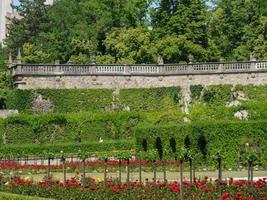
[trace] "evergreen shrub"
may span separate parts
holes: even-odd
[[[190,142],[189,148],[193,151],[197,163],[201,163],[204,165],[210,165],[214,164],[214,160],[212,159],[212,155],[219,150],[222,150],[224,157],[224,167],[237,167],[239,162],[238,157],[240,150],[241,152],[242,144],[246,141],[252,141],[261,148],[260,158],[261,164],[267,164],[267,125],[266,127],[267,121],[257,121],[235,122],[223,121],[221,122],[216,122],[212,123],[208,122],[184,124],[169,126],[147,126],[137,127],[135,130],[138,151],[143,151],[142,143],[146,140],[148,147],[148,151],[155,148],[155,143],[158,137],[160,138],[164,149],[168,149],[169,155],[166,155],[173,158],[170,143],[171,139],[175,139],[178,150],[185,145],[185,139],[188,144],[188,138]]]

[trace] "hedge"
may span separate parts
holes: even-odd
[[[186,144],[194,153],[197,159],[197,162],[211,166],[214,162],[212,156],[219,150],[221,150],[224,156],[224,161],[225,167],[238,167],[238,153],[244,143],[248,142],[260,146],[261,152],[260,156],[261,164],[265,165],[267,162],[267,121],[228,122],[224,121],[225,122],[217,122],[213,123],[209,122],[184,124],[172,126],[149,126],[137,127],[135,130],[138,151],[143,151],[144,143],[148,143],[148,151],[152,149],[156,149],[156,143],[157,137],[159,137],[163,147],[167,149],[168,155],[165,156],[172,156],[172,151],[170,145],[170,141],[172,138],[176,140],[177,147],[177,151]]]
[[[54,107],[54,112],[68,112],[91,111],[102,111],[109,110],[112,104],[112,90],[108,89],[49,89],[27,90],[20,90],[19,89],[10,91],[8,95],[7,94],[6,107],[9,109],[17,109],[21,112],[28,112],[28,113],[32,112],[32,105],[34,98],[37,94],[42,95],[43,99],[51,101]]]
[[[16,157],[14,158],[29,156],[45,156],[46,153],[52,153],[58,156],[62,153],[59,152],[63,151],[67,155],[77,155],[80,149],[84,153],[99,153],[103,152],[107,153],[109,152],[111,153],[115,151],[128,151],[135,150],[135,144],[134,140],[119,140],[115,141],[109,141],[97,142],[75,143],[53,144],[43,144],[39,145],[35,144],[7,145],[0,145],[0,155],[2,158],[9,157]]]
[[[128,89],[124,89],[120,90],[119,100],[120,104],[120,105],[124,107],[124,110],[127,106],[130,111],[149,111],[147,112],[163,110],[177,109],[179,101],[181,98],[181,88],[179,87],[163,87],[161,88],[150,88]]]
[[[21,112],[28,113],[33,113],[32,106],[34,98],[38,95],[42,95],[42,99],[49,100],[53,105],[53,111],[62,113],[71,112],[78,112],[82,111],[86,112],[119,111],[128,110],[129,107],[131,111],[153,111],[169,109],[176,107],[180,98],[180,87],[164,87],[162,88],[136,89],[122,89],[119,94],[113,94],[114,91],[110,89],[48,89],[26,90],[12,90],[7,94],[6,105],[7,109],[17,109]]]
[[[61,114],[35,115],[17,115],[0,121],[0,144],[23,144],[31,143],[42,144],[51,143],[80,142],[99,141],[100,137],[104,140],[115,139],[113,140],[135,138],[132,134],[132,128],[136,126],[142,119],[144,117],[137,113],[102,113],[98,114],[84,113],[79,113],[75,114],[69,114],[65,115]]]

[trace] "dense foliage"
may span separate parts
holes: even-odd
[[[23,49],[23,61],[27,63],[51,63],[58,59],[64,63],[70,60],[75,63],[91,63],[96,57],[97,63],[156,63],[160,55],[168,63],[188,61],[188,55],[192,53],[195,61],[218,61],[221,57],[230,60],[247,60],[252,53],[259,59],[266,59],[267,54],[266,31],[266,0],[217,0],[212,3],[207,0],[176,1],[172,0],[83,0],[76,2],[65,0],[55,1],[53,6],[44,5],[44,0],[35,0],[33,1],[21,1],[20,5],[14,7],[22,17],[21,19],[12,19],[12,23],[9,28],[9,34],[5,42],[7,46],[6,52],[10,51],[15,55],[18,48]],[[0,66],[1,62],[1,51],[0,53]]]
[[[101,137],[104,140],[115,139],[126,139],[133,138],[132,132],[131,130],[139,123],[142,118],[141,115],[134,113],[112,113],[100,114],[80,113],[75,114],[63,115],[62,114],[38,115],[20,115],[8,118],[2,121],[1,126],[1,134],[0,141],[7,144],[24,144],[31,143],[29,144],[63,143],[75,143],[93,141],[99,141]]]
[[[49,89],[27,90],[17,90],[9,91],[6,101],[6,107],[9,109],[17,109],[21,112],[31,113],[34,112],[32,108],[34,99],[39,95],[42,95],[43,99],[49,100],[52,104],[51,109],[55,112],[62,112],[60,113],[73,112],[88,111],[92,112],[96,111],[100,112],[109,111],[134,111],[132,112],[141,111],[157,111],[168,110],[173,108],[177,108],[181,96],[180,91],[180,87],[162,87],[164,88],[123,89],[119,91],[119,94],[114,94],[114,91],[110,89]],[[41,108],[39,112],[43,112]]]
[[[96,142],[91,142],[73,143],[49,144],[28,144],[22,143],[15,145],[1,145],[0,148],[1,151],[0,156],[2,158],[24,158],[32,156],[37,156],[45,158],[52,153],[53,158],[60,158],[62,153],[69,157],[78,155],[79,151],[81,151],[87,156],[114,156],[125,153],[130,154],[134,154],[130,151],[135,150],[135,144],[133,140],[124,140],[114,141],[108,140],[110,141]]]
[[[144,151],[144,149],[148,151],[148,152],[158,148],[158,143],[155,141],[160,141],[160,145],[162,148],[167,159],[174,158],[175,155],[174,148],[179,155],[181,147],[185,146],[191,150],[197,162],[205,166],[211,166],[214,162],[213,155],[220,149],[224,157],[224,165],[233,168],[237,168],[242,161],[241,156],[244,143],[251,143],[259,149],[258,151],[260,164],[266,164],[267,160],[266,144],[267,138],[266,134],[267,130],[265,125],[266,121],[235,122],[230,122],[224,121],[223,122],[209,123],[211,122],[201,123],[193,123],[184,125],[168,126],[146,126],[136,129],[136,133],[137,143],[140,150]],[[144,143],[147,143],[147,148],[144,147]],[[158,155],[156,159],[160,159]]]

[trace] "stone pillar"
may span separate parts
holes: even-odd
[[[12,60],[12,56],[11,51],[9,54],[8,67],[10,70],[12,67],[13,61]]]
[[[224,70],[224,59],[222,58],[221,57],[220,62],[218,70],[219,72],[223,72]]]
[[[126,64],[124,64],[124,71],[126,74],[130,74],[130,66]]]
[[[164,61],[162,57],[163,56],[159,56],[158,59],[158,63],[159,67],[158,72],[164,73],[165,71],[164,65]]]
[[[92,64],[91,73],[94,74],[96,73],[96,57],[94,53],[92,56]]]
[[[17,64],[22,64],[22,58],[20,48],[18,50],[17,60]]]
[[[17,65],[16,70],[19,74],[20,73],[22,69],[21,70],[22,58],[20,49],[19,47],[18,52],[16,63]]]
[[[56,73],[60,73],[60,60],[55,60],[55,71]]]
[[[193,57],[193,55],[191,54],[188,55],[189,64],[187,68],[187,71],[190,73],[194,72],[193,71],[192,63]]]
[[[192,62],[194,58],[194,56],[190,53],[188,56],[189,64],[192,64]]]
[[[250,58],[251,63],[250,66],[250,71],[255,71],[256,69],[256,59],[251,53]]]

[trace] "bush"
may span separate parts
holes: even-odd
[[[119,101],[120,99],[120,105],[124,107],[128,106],[131,111],[147,111],[149,112],[166,110],[177,109],[178,104],[181,97],[180,91],[181,93],[181,91],[180,87],[163,87],[163,88],[133,89],[124,89],[120,90]]]
[[[203,97],[204,102],[211,104],[220,105],[225,104],[225,102],[234,100],[233,99],[233,95],[232,97],[231,91],[232,85],[210,85],[212,86],[207,86],[203,91]]]
[[[204,88],[202,85],[190,85],[191,98],[192,97],[194,99],[199,100],[201,96],[201,93]]]
[[[148,144],[148,149],[154,149],[157,136],[161,139],[163,147],[169,149],[169,156],[172,156],[170,144],[171,138],[175,139],[177,151],[183,146],[185,146],[185,138],[189,138],[191,146],[190,147],[194,153],[198,163],[212,165],[214,162],[212,158],[212,155],[219,150],[222,150],[224,157],[224,165],[228,167],[236,167],[239,161],[237,157],[245,137],[246,138],[252,140],[261,147],[262,152],[261,155],[261,164],[267,164],[267,153],[266,149],[267,139],[267,129],[266,125],[267,121],[234,122],[225,122],[205,123],[196,123],[172,126],[149,126],[139,127],[135,129],[138,150],[143,150],[142,143],[146,140]]]
[[[104,140],[115,139],[124,139],[133,138],[132,132],[132,128],[136,126],[143,118],[139,113],[102,113],[98,114],[84,113],[79,113],[75,114],[66,114],[30,115],[19,115],[11,117],[1,121],[0,126],[1,143],[14,144],[38,144],[70,142],[75,142],[98,141],[100,137]]]
[[[52,104],[55,112],[65,113],[72,112],[78,112],[82,111],[87,112],[119,111],[125,111],[129,107],[131,111],[156,111],[176,108],[180,99],[180,87],[171,87],[167,88],[134,89],[124,89],[120,90],[120,94],[115,99],[113,96],[113,90],[109,89],[48,89],[26,90],[11,90],[7,96],[7,109],[17,109],[21,112],[28,113],[32,113],[33,111],[32,107],[34,98],[38,95],[42,95],[42,99],[49,100]]]
[[[103,152],[112,154],[113,151],[125,151],[125,150],[129,151],[135,148],[135,144],[133,140],[120,140],[116,141],[103,141],[102,143],[96,142],[71,143],[57,144],[43,144],[39,145],[33,144],[8,145],[0,145],[0,157],[11,157],[13,158],[31,156],[45,156],[45,153],[54,153],[56,157],[60,157],[62,151],[67,155],[77,155],[80,149],[84,153],[92,154],[96,154]],[[109,155],[112,156],[114,155]]]
[[[9,92],[8,93],[6,101],[6,105],[7,109],[16,109],[20,111],[26,112],[30,112],[32,107],[32,103],[34,98],[34,95],[32,90],[13,90]]]

